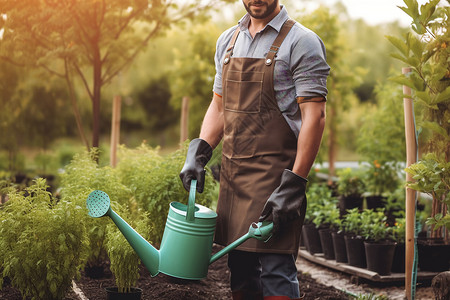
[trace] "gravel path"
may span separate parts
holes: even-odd
[[[404,286],[395,286],[377,287],[366,283],[356,284],[349,275],[326,268],[313,263],[301,257],[298,257],[297,262],[297,267],[299,271],[310,274],[312,278],[325,285],[334,287],[341,290],[349,292],[353,294],[368,294],[373,293],[377,295],[385,295],[389,297],[389,299],[396,300],[401,300],[405,299],[405,293]],[[431,287],[427,286],[421,286],[419,285],[416,290],[416,300],[434,300],[434,295]]]

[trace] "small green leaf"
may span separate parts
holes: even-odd
[[[405,58],[409,57],[409,48],[408,44],[404,43],[406,42],[394,36],[386,36],[386,37],[401,53]]]

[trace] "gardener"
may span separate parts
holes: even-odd
[[[295,261],[298,253],[299,240],[306,209],[306,179],[319,149],[325,123],[326,79],[329,72],[323,43],[315,33],[289,19],[286,9],[275,0],[242,0],[247,12],[238,24],[224,32],[218,39],[215,57],[216,70],[213,99],[204,118],[199,138],[191,141],[184,166],[180,174],[184,187],[189,190],[191,178],[198,179],[197,190],[202,193],[204,185],[204,168],[211,157],[213,150],[223,138],[223,145],[220,178],[220,194],[217,210],[218,216],[215,240],[218,244],[227,245],[247,232],[252,222],[269,220],[274,222],[274,236],[266,243],[251,238],[229,254],[228,263],[231,273],[231,288],[234,299],[271,299],[295,299],[300,297]]]

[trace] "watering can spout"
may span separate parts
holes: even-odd
[[[127,223],[116,213],[111,209],[109,196],[104,191],[95,190],[88,196],[87,205],[89,212],[88,214],[92,217],[96,217],[109,216],[121,232],[138,255],[142,262],[149,271],[153,277],[159,273],[159,267],[160,255],[159,251],[148,242]]]
[[[251,224],[248,232],[244,235],[218,252],[212,256],[210,260],[210,264],[214,262],[235,248],[243,243],[250,238],[254,238],[265,242],[271,238],[273,229],[273,223],[264,221],[266,222],[253,223]]]
[[[159,272],[159,268],[160,252],[147,241],[137,232],[118,215],[113,211],[111,210],[109,215],[115,224],[119,229],[125,237],[129,243],[138,255],[142,262],[149,271],[152,276],[156,276]]]

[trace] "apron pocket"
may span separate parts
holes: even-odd
[[[230,111],[248,113],[258,113],[260,112],[263,84],[264,72],[244,72],[229,70],[225,84],[224,103],[225,101],[224,109]]]

